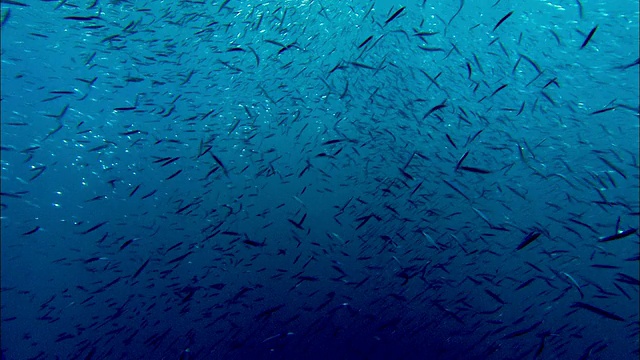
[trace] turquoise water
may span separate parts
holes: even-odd
[[[115,1],[97,1],[2,1],[2,215],[2,357],[8,359],[328,359],[637,359],[639,326],[638,1],[416,1],[399,5],[394,2]]]

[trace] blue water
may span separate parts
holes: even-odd
[[[396,2],[282,1],[21,1],[2,1],[2,258],[2,357],[12,359],[636,359],[639,349],[638,1],[430,1]]]

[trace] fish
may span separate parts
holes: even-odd
[[[227,6],[230,1],[231,0],[224,0],[220,5],[218,9],[217,13],[220,13],[222,10],[223,9]]]
[[[608,242],[625,238],[632,235],[636,233],[638,229],[636,228],[630,228],[628,229],[623,231],[617,232],[615,234],[603,237],[598,240],[598,242]]]
[[[102,258],[99,257],[94,257],[87,259],[83,261],[84,264],[88,264],[99,260]]]
[[[636,278],[633,278],[633,277],[623,273],[616,273],[617,277],[616,277],[615,281],[624,283],[635,286],[640,286],[640,279]]]
[[[28,180],[31,181],[32,181],[41,176],[47,168],[46,166],[36,166],[38,167],[34,167],[30,170],[37,172]]]
[[[349,62],[349,64],[355,67],[360,68],[371,70],[379,70],[379,68],[366,64],[365,64],[358,62]]]
[[[80,234],[85,235],[95,231],[108,223],[108,221],[104,221],[99,223],[84,231],[79,233]]]
[[[538,238],[539,238],[542,233],[537,231],[531,231],[522,241],[517,247],[516,250],[520,250],[524,248],[530,244]]]
[[[26,236],[31,235],[35,233],[41,229],[39,226],[37,226],[32,229],[23,233],[22,232],[22,236]]]
[[[99,20],[103,19],[99,16],[67,16],[62,19],[68,20],[83,21]]]
[[[363,47],[369,42],[370,42],[373,37],[373,35],[371,35],[365,39],[358,47],[358,49],[362,48]],[[331,72],[333,72],[332,70]]]
[[[458,170],[462,164],[463,162],[469,154],[469,150],[467,150],[459,159],[456,164],[455,169],[456,170]]]
[[[129,197],[131,197],[135,194],[142,184],[138,184],[129,194]]]
[[[415,179],[411,174],[407,173],[404,169],[400,168],[397,169],[400,171],[400,172],[406,179],[411,180],[415,180]]]
[[[0,15],[0,27],[4,27],[11,17],[11,9],[9,8],[7,8],[5,12],[4,10]]]
[[[178,170],[165,179],[165,180],[169,180],[174,178],[182,172],[182,169],[180,169]]]
[[[581,19],[583,19],[583,6],[580,0],[576,0],[576,3],[578,7],[578,12],[580,20]]]
[[[105,144],[94,147],[88,150],[88,152],[97,152],[106,149],[112,145],[111,143],[105,143]]]
[[[124,249],[133,242],[133,239],[130,239],[126,241],[120,246],[119,250],[123,250]]]
[[[451,138],[449,134],[445,134],[446,137],[450,144],[456,149],[457,149],[457,147],[455,143],[452,138]]]
[[[404,5],[403,7],[401,7],[396,11],[385,21],[385,25],[386,25],[398,17],[405,9]]]
[[[150,197],[154,195],[157,191],[157,189],[153,190],[149,193],[142,196],[141,199],[145,199]]]
[[[573,285],[574,285],[580,294],[582,300],[583,297],[584,299],[584,295],[580,286],[576,280],[569,274],[565,272],[562,272],[562,274],[568,278],[572,284]]]
[[[499,296],[495,293],[488,289],[484,289],[485,293],[502,305],[506,305],[506,302]]]
[[[211,156],[218,165],[223,171],[228,178],[229,174],[227,169],[222,162],[215,154],[211,153],[210,154]]]
[[[428,112],[423,115],[422,120],[424,120],[436,111],[440,110],[446,107],[446,105],[444,104],[440,104],[431,108]]]
[[[26,3],[24,3],[14,0],[2,0],[0,3],[10,5],[14,5],[22,7],[29,7],[30,5]]]
[[[460,0],[460,5],[457,10],[452,16],[447,23],[447,26],[451,24],[451,23],[458,15],[461,11],[464,5],[464,0]]]
[[[259,243],[250,239],[246,238],[247,239],[243,240],[243,243],[252,247],[262,247],[266,245],[265,243]]]
[[[572,308],[578,308],[587,310],[592,312],[605,318],[617,321],[626,321],[621,317],[615,314],[589,304],[581,302],[576,302],[571,305]]]
[[[307,214],[304,214],[299,222],[296,221],[291,219],[287,219],[293,226],[300,230],[304,230],[306,229],[302,226],[306,218]]]
[[[623,177],[625,179],[627,178],[626,174],[619,168],[615,165],[605,158],[601,156],[598,156],[598,158],[613,170]]]
[[[427,239],[428,243],[434,247],[438,250],[441,250],[440,246],[438,245],[434,239],[425,232],[423,231],[421,231],[421,232],[426,239]]]
[[[470,172],[472,172],[480,174],[488,174],[492,173],[492,171],[475,167],[465,166],[460,166],[459,169]]]
[[[503,336],[502,339],[510,339],[522,336],[527,334],[539,327],[543,322],[542,321],[538,321],[529,327],[519,330],[517,330]]]
[[[495,90],[494,89],[493,93],[489,96],[492,97],[502,90],[508,86],[508,84],[504,84],[502,85]]]
[[[514,11],[511,11],[508,13],[499,20],[495,25],[492,30],[492,32],[495,32],[496,29],[513,14]]]
[[[536,278],[531,278],[526,281],[520,284],[515,290],[517,291],[522,289],[530,285]]]
[[[442,179],[443,182],[455,191],[466,199],[466,200],[470,201],[472,200],[459,189],[453,184],[445,179]]]
[[[161,166],[162,167],[164,167],[180,159],[180,157],[178,156],[176,157],[170,158],[164,162]]]
[[[589,33],[585,39],[580,47],[580,50],[584,48],[585,48],[592,38],[596,31],[598,27],[598,25],[596,25]]]
[[[167,262],[167,265],[179,262],[183,260],[187,257],[193,253],[193,251],[188,251],[188,252],[173,259]]]
[[[622,65],[614,67],[614,69],[619,70],[626,70],[635,66],[636,66],[640,65],[640,57],[634,61],[627,64]]]

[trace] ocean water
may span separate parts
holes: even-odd
[[[3,359],[638,359],[639,345],[638,1],[619,0],[505,1],[272,1],[2,0],[1,133],[2,148],[1,345]]]

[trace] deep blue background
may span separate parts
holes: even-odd
[[[397,19],[384,23],[399,7],[392,2],[369,2],[310,1],[261,3],[232,0],[222,8],[220,1],[98,1],[73,2],[30,1],[25,6],[2,3],[2,97],[2,354],[8,359],[329,358],[638,358],[638,234],[603,244],[598,239],[638,226],[638,65],[622,69],[638,59],[638,1],[466,1],[458,15],[459,2],[411,1]],[[618,322],[574,306],[579,300],[624,318]],[[454,168],[467,150],[463,165],[491,171],[486,175]],[[522,250],[515,249],[532,230],[543,235]],[[593,39],[581,50],[586,35],[597,25]],[[101,18],[79,21],[67,17],[97,15]],[[493,32],[494,25],[511,10],[513,14]],[[446,107],[423,116],[446,99]]]

